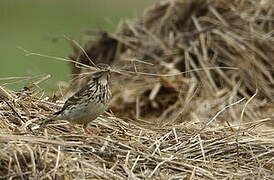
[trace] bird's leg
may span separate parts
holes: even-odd
[[[86,134],[92,134],[92,132],[91,132],[87,129],[88,123],[84,123],[86,124],[83,124],[83,129]]]
[[[87,122],[87,124],[83,124],[83,129],[86,134],[94,135],[98,135],[100,133],[95,129],[91,128],[91,130],[87,128],[88,124]]]

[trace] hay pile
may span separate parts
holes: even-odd
[[[113,97],[111,107],[114,115],[107,114],[91,123],[89,128],[96,130],[92,135],[84,134],[81,127],[69,124],[65,121],[57,121],[50,124],[45,128],[40,128],[42,121],[59,109],[60,105],[52,98],[43,97],[43,93],[31,88],[16,92],[0,89],[0,178],[5,179],[118,179],[245,179],[274,179],[274,131],[261,127],[267,123],[271,124],[273,111],[273,65],[274,49],[273,36],[274,15],[272,1],[220,0],[203,1],[181,0],[172,0],[150,7],[137,22],[124,22],[115,34],[111,34],[103,32],[98,40],[86,45],[86,52],[96,63],[103,62],[119,67],[120,71],[125,65],[130,76],[112,74]],[[90,63],[81,50],[76,48],[72,58],[84,64]],[[71,64],[73,74],[76,78],[86,71]],[[85,80],[80,80],[73,83],[74,90],[83,84]]]
[[[171,119],[178,122],[195,120],[194,116],[203,121],[209,118],[229,104],[243,97],[249,99],[255,94],[255,98],[245,112],[245,116],[250,121],[262,116],[258,110],[269,102],[274,102],[273,70],[274,66],[274,44],[273,40],[274,17],[272,1],[258,1],[235,0],[231,1],[221,0],[206,1],[202,0],[193,1],[189,0],[165,1],[152,7],[144,13],[143,17],[134,22],[123,22],[115,34],[101,32],[101,37],[97,40],[86,44],[87,54],[97,63],[106,62],[120,69],[131,66],[131,71],[135,71],[134,63],[139,72],[129,77],[113,75],[113,87],[114,97],[111,108],[117,115],[148,120],[163,124],[169,123]],[[72,58],[82,63],[91,65],[84,53],[75,47],[75,52]],[[234,115],[226,116],[225,121],[238,121],[241,105],[236,109],[232,109]],[[72,71],[77,74],[85,71],[72,65]],[[264,117],[269,116],[273,111],[273,107],[268,107],[272,110],[268,114],[264,113]],[[148,74],[158,74],[158,76],[143,75]],[[180,74],[175,77],[171,74]]]
[[[13,96],[9,98],[2,98],[0,105],[0,126],[1,130],[0,137],[0,173],[1,179],[85,179],[161,179],[189,179],[248,178],[271,179],[274,175],[274,131],[256,131],[258,124],[248,124],[248,128],[239,129],[234,127],[207,128],[201,131],[201,127],[198,123],[188,122],[180,125],[158,128],[148,124],[144,125],[134,121],[127,122],[116,117],[103,117],[90,125],[97,127],[97,132],[92,135],[83,134],[81,127],[76,127],[70,124],[60,121],[48,125],[46,129],[39,129],[43,118],[57,109],[58,105],[41,98],[38,94],[22,92],[16,92],[6,91]]]

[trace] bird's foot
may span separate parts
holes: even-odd
[[[87,128],[87,124],[86,127],[84,124],[83,129],[85,134],[92,135],[98,135],[99,133],[99,131],[95,128]]]

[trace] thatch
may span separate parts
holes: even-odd
[[[103,32],[98,40],[86,45],[85,50],[90,58],[97,63],[103,62],[119,68],[122,73],[124,65],[136,64],[126,71],[130,76],[112,74],[112,83],[113,97],[110,108],[113,113],[106,114],[90,124],[89,128],[94,130],[94,134],[85,134],[80,127],[61,121],[52,122],[42,129],[41,123],[62,106],[52,98],[45,97],[33,87],[17,92],[0,88],[0,178],[5,179],[13,178],[18,179],[226,179],[274,179],[274,135],[272,127],[273,101],[273,84],[274,48],[273,38],[274,14],[272,1],[222,0],[198,1],[188,0],[170,0],[156,5],[148,9],[138,21],[124,22],[114,34]],[[72,58],[82,63],[91,65],[83,51],[76,48]],[[71,63],[73,79],[85,71]],[[85,81],[78,80],[73,83],[73,90],[79,88]]]

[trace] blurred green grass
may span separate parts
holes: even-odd
[[[57,90],[57,81],[68,81],[70,78],[70,71],[66,62],[58,61],[51,59],[35,56],[25,56],[24,52],[16,47],[20,46],[32,52],[59,57],[67,57],[72,51],[70,45],[63,37],[64,35],[78,41],[84,37],[80,31],[84,29],[94,29],[98,28],[110,31],[114,31],[119,21],[124,19],[128,19],[140,16],[144,8],[160,0],[140,0],[136,1],[128,0],[48,0],[25,0],[21,1],[15,0],[1,0],[0,3],[0,58],[0,86],[1,84],[13,89],[20,89],[30,81],[17,82],[9,80],[4,80],[5,77],[19,77],[26,76],[31,78],[50,74],[52,77],[41,85],[48,93]]]

